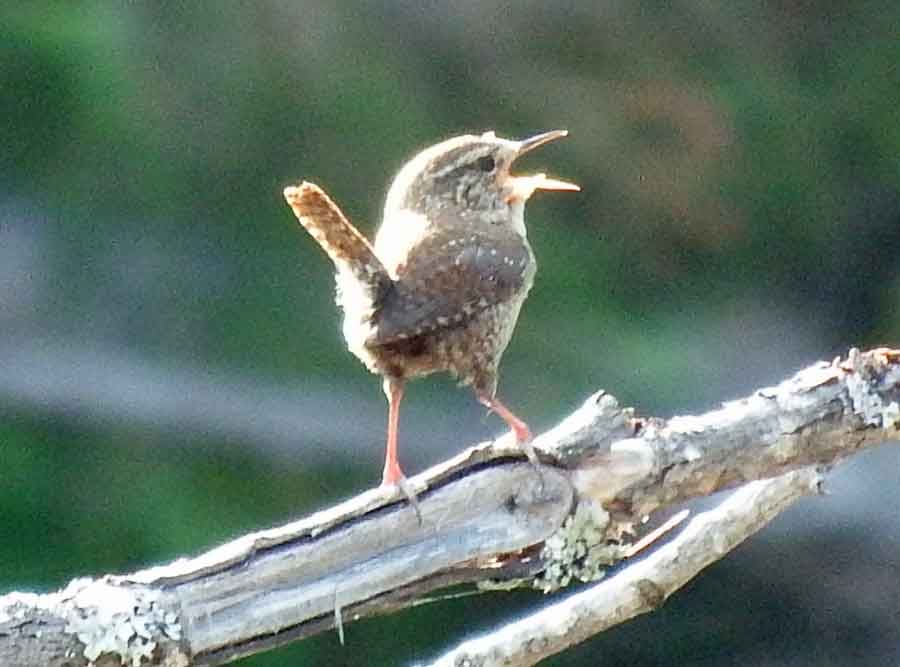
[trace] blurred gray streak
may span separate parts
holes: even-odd
[[[304,458],[333,454],[366,441],[383,415],[363,398],[354,408],[354,420],[340,419],[339,405],[346,405],[352,398],[324,388],[306,385],[280,386],[224,372],[181,367],[164,368],[146,361],[132,353],[108,345],[84,344],[74,347],[54,341],[6,339],[0,346],[0,395],[4,404],[99,426],[140,426],[238,443],[282,454],[302,454]],[[339,421],[341,429],[333,427]]]
[[[235,443],[272,455],[314,464],[333,459],[336,453],[354,460],[361,454],[377,463],[387,411],[376,382],[366,394],[354,388],[338,389],[314,380],[280,383],[221,370],[157,365],[123,349],[88,342],[74,347],[55,340],[6,338],[0,342],[0,405],[44,415],[64,418],[78,424],[118,428],[148,428],[184,438],[198,437]],[[404,441],[409,444],[408,460],[419,462],[447,452],[476,437],[478,429],[461,427],[441,415],[452,411],[451,405],[418,406],[404,417]]]

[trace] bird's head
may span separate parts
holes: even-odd
[[[521,219],[522,204],[537,190],[554,190],[577,191],[580,187],[568,182],[550,178],[543,173],[531,175],[512,175],[510,169],[515,160],[526,153],[551,141],[567,136],[566,130],[555,130],[518,141],[499,138],[492,131],[479,135],[464,135],[447,140],[423,150],[404,166],[394,180],[388,194],[385,209],[385,219],[402,212],[413,213],[437,219],[444,218],[481,220],[488,224],[512,222],[514,217]]]

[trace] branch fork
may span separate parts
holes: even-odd
[[[663,419],[640,418],[605,392],[596,393],[561,423],[532,442],[543,464],[538,476],[510,437],[479,445],[409,480],[418,493],[422,523],[403,498],[376,489],[287,525],[246,535],[199,556],[121,576],[74,580],[64,591],[42,595],[15,593],[0,597],[0,664],[49,667],[92,665],[217,665],[343,625],[363,616],[393,612],[442,587],[464,583],[491,587],[500,582],[524,582],[550,591],[573,579],[602,579],[605,564],[645,549],[637,561],[625,563],[615,574],[501,629],[455,647],[431,665],[531,665],[624,620],[653,609],[687,581],[767,523],[796,500],[821,488],[821,471],[860,450],[898,437],[900,422],[900,351],[881,348],[809,367],[776,386],[765,388],[704,414]],[[629,534],[649,513],[736,486],[740,488],[713,509],[691,518],[648,553],[646,542]]]

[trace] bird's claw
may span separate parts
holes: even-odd
[[[539,483],[539,494],[543,496],[544,490],[544,476],[542,471],[541,464],[536,451],[530,441],[530,437],[526,440],[518,440],[518,446],[522,449],[535,472],[538,477]]]
[[[419,526],[423,525],[423,518],[420,505],[416,494],[411,484],[401,472],[399,475],[385,475],[382,483],[381,488],[389,491],[393,494],[398,490],[409,502],[416,515]]]

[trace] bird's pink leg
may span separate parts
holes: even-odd
[[[526,423],[519,418],[511,411],[497,398],[484,394],[478,394],[478,398],[480,402],[498,415],[509,425],[515,436],[517,442],[531,462],[537,466],[539,462],[536,453],[530,443],[533,437],[530,429]]]
[[[384,391],[388,401],[389,410],[388,415],[387,441],[382,486],[400,485],[406,479],[398,462],[398,443],[399,409],[404,391],[403,381],[389,378],[385,378],[384,383]]]
[[[404,390],[404,381],[392,378],[385,378],[383,388],[389,404],[387,438],[385,461],[381,488],[397,486],[409,501],[413,508],[420,524],[422,523],[422,516],[418,501],[412,487],[408,482],[399,464],[398,455],[398,442],[399,408]]]

